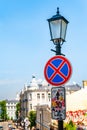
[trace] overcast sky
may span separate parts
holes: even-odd
[[[64,53],[71,63],[72,65],[73,71],[72,76],[68,83],[69,84],[73,84],[71,83],[75,82],[82,86],[82,81],[87,79],[87,26],[87,0],[33,0],[0,0],[0,99],[13,99],[16,97],[16,93],[20,91],[24,86],[25,83],[28,84],[30,83],[33,74],[35,75],[37,79],[44,79],[44,72],[43,74],[45,64],[51,57],[55,55],[55,53],[50,51],[50,49],[55,49],[55,47],[50,39],[50,35],[49,30],[47,19],[51,17],[56,14],[57,6],[60,10],[60,14],[64,16],[69,22],[67,30],[66,38],[66,42],[62,45],[62,53]]]

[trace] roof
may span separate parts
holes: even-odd
[[[77,91],[81,89],[82,87],[80,85],[76,84],[71,84],[73,85],[65,85],[65,89],[69,91],[69,90],[72,91]]]
[[[83,110],[87,109],[87,88],[84,88],[80,89],[80,90],[73,93],[69,95],[66,95],[66,111],[72,111]]]
[[[6,100],[6,103],[18,103],[18,100]]]

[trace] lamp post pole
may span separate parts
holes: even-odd
[[[57,55],[62,55],[61,52],[61,46],[59,42],[57,45],[56,43],[56,52],[55,50],[56,54]],[[58,120],[58,130],[63,130],[63,120]],[[52,51],[54,51],[53,49]],[[64,55],[64,54],[63,53],[63,55]]]
[[[61,14],[60,16],[59,9],[58,7],[57,10],[57,14],[53,16],[49,19],[48,20],[50,32],[51,38],[51,42],[52,40],[55,46],[56,50],[51,49],[51,51],[55,52],[57,56],[58,55],[62,55],[65,56],[65,55],[61,53],[61,47],[62,45],[65,41],[65,39],[67,27],[68,22],[67,19],[65,19]],[[58,130],[63,130],[63,120],[58,120]]]
[[[61,55],[61,46],[59,42],[56,46],[56,55]],[[63,130],[63,120],[59,120],[58,123],[58,130]]]

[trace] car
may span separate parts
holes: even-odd
[[[12,127],[12,124],[9,123],[8,126],[9,128]]]
[[[0,126],[0,130],[3,130],[3,126]]]

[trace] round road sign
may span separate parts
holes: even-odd
[[[58,86],[63,85],[65,83],[69,80],[72,73],[72,68],[70,63],[68,59],[67,60],[64,56],[58,55],[56,56],[55,56],[48,60],[48,61],[45,66],[44,70],[44,74],[45,78],[49,84],[50,83],[51,85]]]

